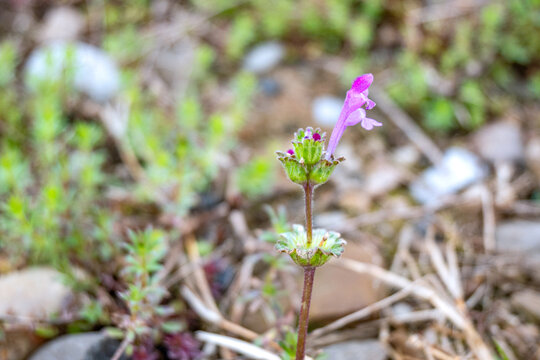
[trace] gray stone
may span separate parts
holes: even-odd
[[[318,125],[323,127],[332,128],[334,127],[337,121],[341,111],[343,104],[343,99],[331,96],[322,96],[314,99],[312,105],[312,115]]]
[[[487,160],[492,162],[521,161],[524,159],[524,150],[523,141],[520,130],[519,125],[513,122],[502,121],[482,127],[474,136],[474,143],[480,155]]]
[[[49,342],[37,350],[28,360],[109,360],[114,354],[119,345],[119,341],[107,337],[105,333],[101,332],[90,332],[88,333],[74,334],[62,336]],[[127,358],[123,355],[121,359]]]
[[[259,45],[254,48],[248,53],[244,59],[243,66],[245,70],[251,72],[259,74],[267,72],[271,70],[278,65],[285,55],[285,49],[283,45],[277,42],[267,42]]]
[[[420,160],[421,154],[415,146],[411,145],[404,145],[406,146],[399,147],[394,150],[392,154],[392,158],[394,162],[398,164],[403,165],[411,166],[415,164]]]
[[[148,58],[148,65],[153,66],[172,90],[174,95],[181,94],[189,82],[189,79],[192,75],[195,58],[195,54],[196,44],[190,40],[186,38],[173,46],[164,48],[160,48],[150,54]]]
[[[314,216],[314,226],[322,228],[331,229],[335,223],[342,223],[347,220],[347,216],[343,212],[339,211],[334,211],[332,212],[327,212],[319,214]]]
[[[44,42],[56,40],[60,40],[69,41],[76,40],[84,28],[85,24],[85,19],[78,11],[73,8],[66,6],[60,6],[62,7],[57,7],[47,12],[43,23],[37,30],[36,37],[39,42]]]
[[[48,320],[55,314],[60,312],[69,302],[72,296],[72,292],[62,281],[62,275],[53,269],[45,268],[30,268],[21,271],[10,273],[0,277],[0,316],[4,317],[11,316],[23,320]]]
[[[530,140],[527,145],[526,152],[526,158],[528,167],[530,168],[535,175],[537,179],[540,179],[540,137],[537,137]]]
[[[264,77],[266,78],[261,79],[259,83],[259,87],[260,89],[265,95],[270,96],[276,96],[280,94],[281,90],[281,86],[275,79],[268,77]]]
[[[103,333],[95,332],[90,333],[76,334],[63,336],[51,341],[40,348],[31,356],[29,360],[81,360],[85,359],[87,353],[91,347],[99,343],[104,337]]]
[[[487,171],[478,158],[470,152],[462,148],[453,147],[447,150],[441,162],[435,166],[425,170],[419,178],[411,184],[410,188],[412,196],[421,203],[426,204],[435,204],[441,201],[443,197],[454,194],[468,186],[473,184],[481,180],[487,175]]]
[[[511,298],[511,303],[517,310],[521,312],[526,316],[536,321],[540,321],[540,292],[528,289],[527,290],[523,290],[513,294]]]
[[[327,264],[316,271],[310,311],[310,319],[313,321],[325,321],[336,318],[351,313],[377,301],[384,297],[384,288],[377,285],[373,278],[368,275],[356,273],[333,264],[341,259],[333,259]],[[365,244],[359,244],[347,238],[348,242],[342,257],[356,261],[378,265],[382,265],[382,258],[376,247]],[[354,284],[354,286],[348,286],[345,284]],[[301,283],[302,274],[299,279]]]
[[[514,253],[521,253],[529,255],[532,253],[540,253],[540,222],[536,221],[516,220],[514,221],[504,222],[497,226],[496,231],[496,247],[499,252]]]
[[[385,194],[399,186],[405,179],[405,174],[400,168],[388,162],[378,162],[373,167],[366,171],[367,175],[364,190],[371,196],[379,196]]]
[[[360,341],[349,341],[335,344],[325,347],[324,351],[328,359],[337,360],[385,360],[387,357],[387,352],[383,345],[378,340],[364,340]]]
[[[79,42],[73,43],[57,41],[43,46],[35,50],[27,61],[25,69],[25,84],[30,89],[36,92],[41,82],[56,82],[66,80],[65,75],[67,69],[73,68],[73,75],[72,82],[75,90],[87,95],[94,101],[103,103],[111,99],[118,93],[120,86],[120,74],[116,65],[109,55],[102,50],[92,45]]]

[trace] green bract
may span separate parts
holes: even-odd
[[[344,160],[342,156],[341,158],[329,161],[324,159],[318,162],[312,169],[310,173],[310,179],[313,183],[318,184],[322,184],[326,182],[332,173],[334,169],[340,162]]]
[[[327,181],[337,164],[345,159],[343,157],[336,159],[332,156],[328,157],[325,150],[325,142],[326,134],[321,132],[320,128],[314,129],[310,127],[304,129],[299,129],[295,134],[292,143],[293,148],[285,152],[277,152],[278,158],[284,166],[286,173],[290,180],[305,187],[308,182],[312,185],[320,185]]]
[[[280,238],[275,246],[277,250],[288,254],[296,264],[303,266],[318,267],[323,265],[329,260],[331,256],[339,257],[343,252],[346,241],[341,238],[339,233],[322,229],[314,229],[311,243],[308,247],[306,231],[302,225],[294,224],[293,231],[280,234]]]
[[[305,165],[299,162],[294,155],[286,154],[282,152],[276,152],[278,155],[278,160],[280,160],[284,167],[287,175],[291,181],[296,182],[294,183],[302,184],[307,182],[307,174]]]

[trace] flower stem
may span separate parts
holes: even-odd
[[[304,267],[304,285],[302,299],[301,309],[299,321],[298,332],[298,338],[296,356],[296,360],[304,360],[305,354],[305,346],[307,334],[308,326],[310,304],[311,300],[311,295],[314,281],[314,277],[316,268],[314,267]]]
[[[311,247],[312,239],[312,212],[313,190],[313,183],[312,185],[309,180],[304,186],[305,198],[305,211],[306,221],[307,243],[307,248]]]
[[[307,334],[309,318],[309,311],[314,280],[314,277],[316,268],[308,266],[303,268],[304,270],[304,281],[301,308],[298,329],[298,338],[296,356],[296,360],[304,360],[305,354],[305,346]],[[312,219],[313,185],[309,180],[307,182],[304,186],[305,198],[305,212],[306,218],[307,248],[311,248],[312,238]]]

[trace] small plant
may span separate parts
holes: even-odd
[[[305,207],[306,227],[296,224],[291,231],[282,233],[276,244],[276,249],[281,252],[287,253],[295,263],[304,269],[304,285],[296,345],[296,360],[303,360],[305,355],[305,346],[308,324],[310,302],[316,268],[325,264],[332,256],[339,257],[344,250],[345,242],[338,233],[324,229],[313,229],[312,222],[313,194],[316,187],[326,182],[337,165],[345,159],[343,157],[335,158],[334,152],[346,128],[360,123],[364,129],[369,130],[382,125],[380,122],[366,117],[366,110],[374,107],[375,103],[368,98],[368,89],[373,80],[373,76],[368,73],[357,78],[348,92],[340,115],[326,148],[325,143],[326,134],[319,129],[306,128],[297,131],[292,142],[293,148],[285,152],[277,152],[278,158],[283,165],[290,180],[300,185],[305,192]],[[286,355],[291,352],[290,336],[286,339],[288,344],[285,350]]]
[[[131,354],[136,350],[136,355],[140,357],[142,352],[146,353],[152,351],[146,343],[155,336],[155,329],[153,328],[154,318],[157,314],[165,312],[159,305],[165,293],[165,289],[160,285],[156,273],[163,267],[160,263],[167,249],[163,232],[156,230],[148,229],[141,233],[129,232],[130,242],[125,247],[127,251],[126,259],[126,266],[124,270],[124,276],[129,283],[128,288],[120,294],[127,306],[129,313],[118,317],[118,326],[120,331],[115,331],[119,336],[123,337],[124,341],[115,354],[115,359],[119,359],[126,348]],[[139,345],[134,350],[133,345],[138,339]]]

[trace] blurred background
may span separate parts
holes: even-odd
[[[403,296],[349,322],[314,334],[307,343],[314,359],[323,349],[328,359],[388,359],[480,359],[484,347],[497,359],[540,359],[540,53],[540,0],[303,0],[97,1],[0,0],[0,360],[109,359],[115,355],[139,359],[245,359],[257,357],[212,341],[200,330],[241,338],[289,359],[301,292],[299,270],[272,248],[279,233],[304,220],[301,190],[286,179],[274,152],[287,150],[298,127],[320,127],[330,135],[352,80],[365,73],[375,74],[370,96],[378,105],[367,114],[385,125],[368,133],[359,126],[348,128],[336,152],[348,158],[316,193],[315,225],[340,232],[348,242],[344,257],[373,265],[415,283],[421,281],[464,317],[462,323],[420,296]],[[399,286],[338,266],[338,260],[317,272],[312,311],[312,331],[400,290]]]

